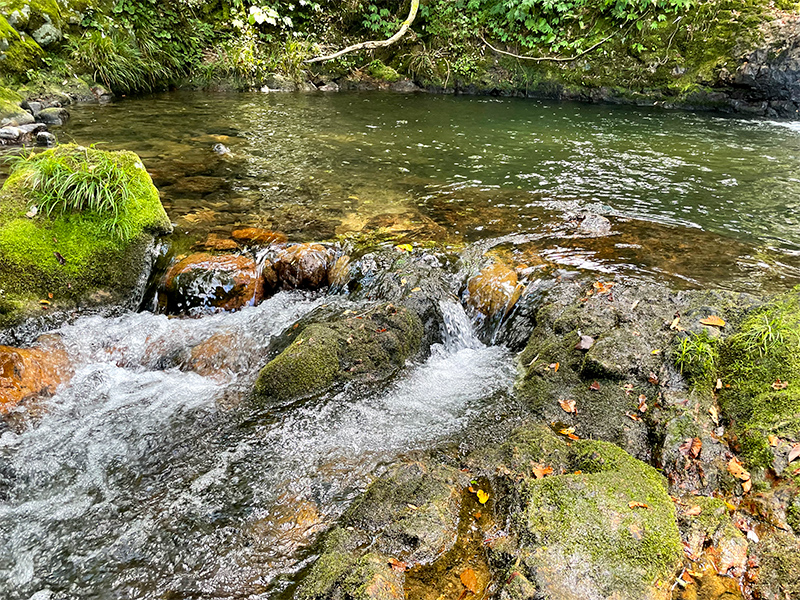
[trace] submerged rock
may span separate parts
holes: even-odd
[[[36,346],[24,349],[0,346],[0,416],[7,415],[22,403],[43,396],[52,395],[58,386],[68,380],[72,373],[72,365],[66,350],[57,337],[45,335]]]
[[[286,243],[288,238],[285,234],[278,232],[255,227],[250,227],[233,230],[231,237],[235,240],[242,243],[248,243],[256,245],[281,245]]]
[[[171,267],[164,277],[163,291],[160,295],[160,303],[167,312],[175,313],[197,308],[209,308],[230,311],[258,303],[264,298],[264,282],[253,259],[242,255],[225,254],[195,253],[184,258]]]
[[[314,322],[302,328],[289,346],[274,358],[260,371],[255,387],[255,396],[258,403],[265,404],[288,401],[325,392],[335,385],[350,382],[365,384],[386,380],[405,365],[406,360],[420,352],[422,337],[422,324],[418,316],[409,309],[391,304],[381,304],[354,316],[341,315],[332,318],[327,315],[324,322]]]
[[[149,176],[137,155],[129,152],[110,152],[71,145],[64,145],[33,156],[17,164],[0,192],[0,290],[0,326],[15,324],[27,317],[57,310],[114,305],[136,306],[141,299],[154,257],[152,252],[155,236],[171,231],[171,225]],[[50,174],[57,171],[64,177],[72,173],[82,173],[83,185],[102,182],[108,193],[107,202],[114,203],[115,210],[94,210],[57,198],[52,212],[39,209],[42,201],[40,190],[48,187]]]
[[[58,107],[52,107],[50,108],[46,108],[40,111],[36,117],[37,121],[48,125],[61,126],[69,120],[69,113],[66,109]]]

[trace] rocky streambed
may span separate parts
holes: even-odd
[[[34,340],[29,327],[6,330],[0,384],[4,432],[0,438],[1,589],[8,598],[170,597],[279,598],[790,598],[799,595],[800,429],[796,347],[800,341],[799,292],[767,297],[717,290],[674,291],[660,283],[538,263],[522,264],[491,248],[525,241],[508,237],[455,248],[429,243],[400,244],[365,237],[344,242],[291,244],[281,233],[250,227],[207,247],[161,256],[143,303],[154,312],[79,317]]]

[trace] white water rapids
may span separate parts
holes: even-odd
[[[298,569],[298,549],[308,545],[385,464],[410,451],[454,439],[470,419],[491,410],[492,400],[507,391],[513,378],[510,358],[504,348],[483,346],[476,339],[460,304],[443,304],[447,331],[444,345],[435,345],[427,362],[412,365],[388,385],[369,396],[342,393],[269,411],[232,407],[251,384],[270,339],[324,301],[296,293],[281,293],[255,308],[196,319],[173,319],[144,312],[115,318],[88,317],[58,330],[77,366],[75,376],[50,399],[44,417],[19,434],[7,432],[0,437],[0,598],[11,600],[45,599],[266,598],[275,575]],[[234,335],[240,357],[237,369],[206,375],[179,370],[173,357],[216,334]]]

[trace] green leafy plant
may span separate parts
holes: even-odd
[[[674,360],[681,373],[687,375],[694,383],[711,382],[715,374],[719,361],[718,340],[711,338],[705,331],[699,334],[691,333],[682,339],[675,353]]]
[[[79,152],[73,153],[55,151],[17,156],[12,159],[13,173],[21,175],[25,185],[34,195],[38,202],[38,213],[50,216],[57,215],[79,214],[100,220],[108,230],[122,240],[129,240],[133,232],[126,218],[128,206],[146,191],[137,189],[123,167],[112,155],[90,148],[78,147]]]
[[[400,20],[388,9],[384,7],[380,8],[375,4],[369,4],[362,23],[363,26],[370,31],[387,38],[394,34],[400,28]]]

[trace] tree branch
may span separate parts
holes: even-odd
[[[486,41],[482,35],[479,35],[484,44],[497,53],[513,57],[519,59],[527,60],[537,62],[543,62],[547,61],[556,62],[570,62],[578,59],[594,50],[604,43],[612,38],[618,32],[614,32],[602,40],[575,56],[562,58],[554,57],[534,57],[516,54],[496,48]]]
[[[419,8],[419,0],[412,0],[408,17],[403,23],[400,29],[391,37],[385,40],[364,42],[352,45],[332,54],[317,57],[303,61],[307,64],[326,61],[335,59],[345,54],[359,50],[385,47],[395,43],[403,37],[415,19]]]

